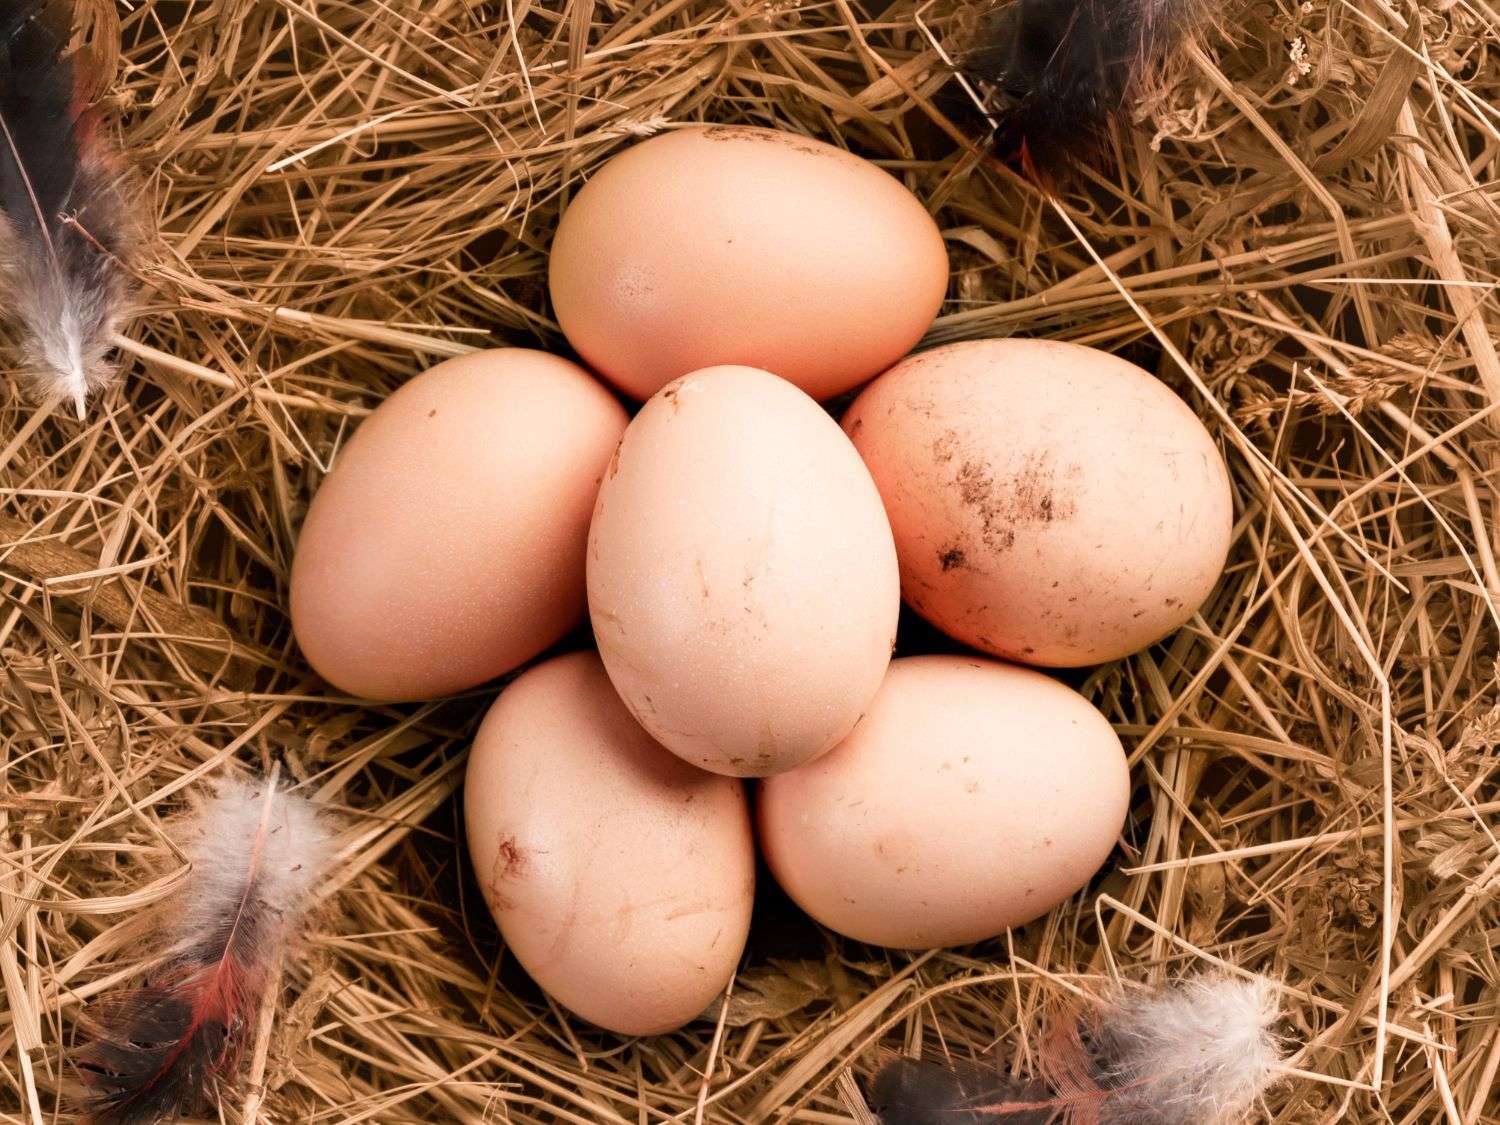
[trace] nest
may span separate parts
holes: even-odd
[[[0,1108],[4,1120],[68,1120],[69,1053],[89,1000],[141,974],[144,919],[183,874],[162,824],[213,774],[275,763],[345,817],[339,871],[307,947],[289,963],[273,1032],[257,1039],[249,1087],[224,1093],[223,1119],[289,1122],[857,1121],[851,1082],[900,1049],[980,1058],[1027,1073],[1049,1005],[1117,978],[1150,982],[1205,968],[1266,975],[1279,987],[1292,1054],[1266,1121],[1500,1122],[1500,965],[1495,954],[1500,880],[1495,431],[1500,67],[1494,6],[1467,0],[1249,0],[1174,72],[1114,147],[1112,170],[1083,178],[1054,205],[997,160],[963,143],[981,124],[934,51],[958,15],[871,0],[383,2],[92,0],[87,31],[159,233],[141,273],[142,310],[124,345],[127,376],[80,424],[0,383]],[[595,167],[638,137],[696,120],[772,125],[830,140],[883,163],[933,207],[953,252],[952,290],[928,342],[1027,333],[1114,349],[1155,371],[1195,408],[1224,446],[1236,487],[1236,541],[1224,582],[1189,625],[1153,650],[1074,678],[1122,732],[1135,774],[1134,806],[1114,862],[1087,891],[1038,922],[979,947],[909,956],[839,941],[763,887],[749,951],[727,1001],[679,1034],[631,1042],[593,1031],[550,1004],[506,956],[467,867],[457,799],[468,738],[494,689],[425,706],[366,706],[316,681],[294,647],[286,613],[287,572],[302,514],[341,439],[396,386],[439,358],[501,343],[565,349],[546,302],[545,258],[558,210]]]

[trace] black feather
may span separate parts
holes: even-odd
[[[38,213],[49,216],[59,214],[67,203],[77,172],[70,139],[76,125],[71,112],[76,90],[72,60],[65,56],[70,30],[61,9],[42,0],[5,0],[0,35],[7,49],[0,57],[0,107],[9,141],[0,151],[0,198],[13,221],[34,228]]]
[[[68,396],[81,413],[85,396],[109,379],[110,338],[124,315],[128,279],[121,260],[127,249],[126,207],[118,168],[96,135],[94,118],[80,104],[77,60],[68,51],[72,22],[68,0],[0,0],[0,281],[6,289],[8,311],[21,323],[25,367],[43,393]]]
[[[190,1037],[183,1032],[195,1020],[191,1004],[157,988],[149,988],[137,996],[120,999],[94,1015],[106,1027],[127,1029],[123,1032],[98,1033],[79,1064],[90,1090],[90,1108],[94,1125],[152,1125],[172,1118],[184,1108],[205,1109],[203,1093],[212,1088],[235,1029],[222,1019],[205,1020]]]
[[[1025,1108],[1049,1097],[1044,1085],[1012,1079],[995,1066],[967,1061],[940,1062],[900,1057],[885,1065],[874,1078],[867,1100],[882,1125],[1047,1125],[1055,1116],[1053,1109]]]
[[[1128,110],[1181,45],[1200,30],[1212,12],[1214,0],[1006,0],[984,15],[972,44],[960,54],[959,66],[986,95],[997,124],[996,143],[1004,152],[1017,154],[1039,181],[1049,188],[1066,180],[1079,165],[1096,162],[1107,144],[1110,123]]]

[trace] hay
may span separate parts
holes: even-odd
[[[1496,349],[1500,14],[1491,0],[1252,0],[1179,73],[1117,149],[1121,170],[1093,177],[1054,209],[1008,171],[954,145],[972,117],[901,3],[657,0],[349,2],[306,0],[90,1],[97,51],[161,232],[142,275],[143,313],[128,334],[129,377],[80,425],[0,389],[0,981],[0,1117],[65,1121],[66,1052],[85,1002],[143,971],[141,910],[171,892],[183,865],[160,827],[208,774],[274,762],[347,817],[342,868],[310,950],[291,967],[272,1035],[260,1034],[253,1088],[226,1101],[224,1118],[287,1122],[855,1120],[836,1077],[906,1046],[1030,1065],[1044,1006],[1116,975],[1146,982],[1207,965],[1266,974],[1281,986],[1295,1070],[1271,1098],[1269,1121],[1500,1122],[1500,909],[1500,701],[1496,681]],[[545,301],[545,255],[557,211],[583,176],[635,137],[698,118],[797,128],[884,161],[935,207],[953,250],[953,290],[931,341],[1026,332],[1121,349],[1183,392],[1229,449],[1240,521],[1228,575],[1200,616],[1166,644],[1079,681],[1127,738],[1138,788],[1117,867],[1067,908],[986,947],[907,957],[823,936],[768,889],[729,1005],[679,1034],[636,1043],[597,1034],[548,1004],[505,957],[466,869],[455,799],[467,737],[490,692],[421,707],[360,707],[311,679],[288,634],[285,582],[297,525],[328,459],[359,416],[431,360],[493,343],[562,346]],[[941,37],[951,18],[935,7],[923,18]]]

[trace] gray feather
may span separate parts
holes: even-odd
[[[82,417],[86,397],[106,384],[113,375],[111,338],[124,319],[128,297],[128,278],[121,259],[127,248],[127,210],[119,172],[94,133],[92,119],[78,107],[76,62],[68,51],[72,12],[65,0],[0,0],[0,282],[9,314],[22,331],[22,366],[40,394],[67,397]]]

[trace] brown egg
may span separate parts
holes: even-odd
[[[754,885],[754,851],[743,783],[695,769],[658,746],[621,705],[594,653],[573,653],[529,669],[500,694],[476,736],[468,764],[464,802],[468,842],[476,876],[511,953],[552,998],[588,1021],[622,1034],[645,1035],[673,1030],[699,1015],[727,986],[747,939]]]
[[[910,350],[933,321],[945,293],[949,268],[941,234],[922,204],[891,174],[841,149],[791,133],[749,127],[709,126],[670,131],[630,148],[601,168],[572,201],[558,226],[550,261],[550,292],[560,325],[582,358],[627,394],[643,400],[682,374],[716,365],[747,365],[774,371],[818,399],[833,397],[871,378]]]
[[[670,385],[648,402],[630,425],[600,491],[589,540],[588,597],[595,636],[608,673],[632,713],[665,747],[701,768],[738,776],[762,776],[791,768],[828,750],[851,730],[879,686],[890,657],[899,609],[899,580],[891,534],[870,476],[837,424],[803,392],[771,374],[751,368],[719,367],[692,374]]]
[[[370,416],[341,451],[311,505],[298,542],[291,578],[291,614],[296,637],[307,659],[323,678],[350,695],[390,701],[433,698],[480,684],[518,666],[558,640],[581,619],[584,603],[584,555],[588,522],[600,478],[628,419],[612,395],[577,365],[542,352],[505,348],[446,361],[406,383]]]
[[[1185,623],[1206,599],[1222,574],[1231,539],[1232,499],[1228,473],[1213,439],[1187,405],[1158,379],[1123,359],[1091,348],[1043,340],[1003,339],[954,344],[909,357],[864,390],[843,421],[880,489],[897,542],[905,601],[948,635],[991,654],[1038,665],[1077,666],[1112,660],[1140,650]]]
[[[853,939],[896,948],[929,948],[976,942],[1037,918],[1083,887],[1106,859],[1125,820],[1130,788],[1125,755],[1108,721],[1079,694],[1037,671],[975,657],[919,656],[894,661],[868,715],[841,745],[812,763],[763,782],[757,804],[761,847],[774,876],[792,898],[817,921]]]

